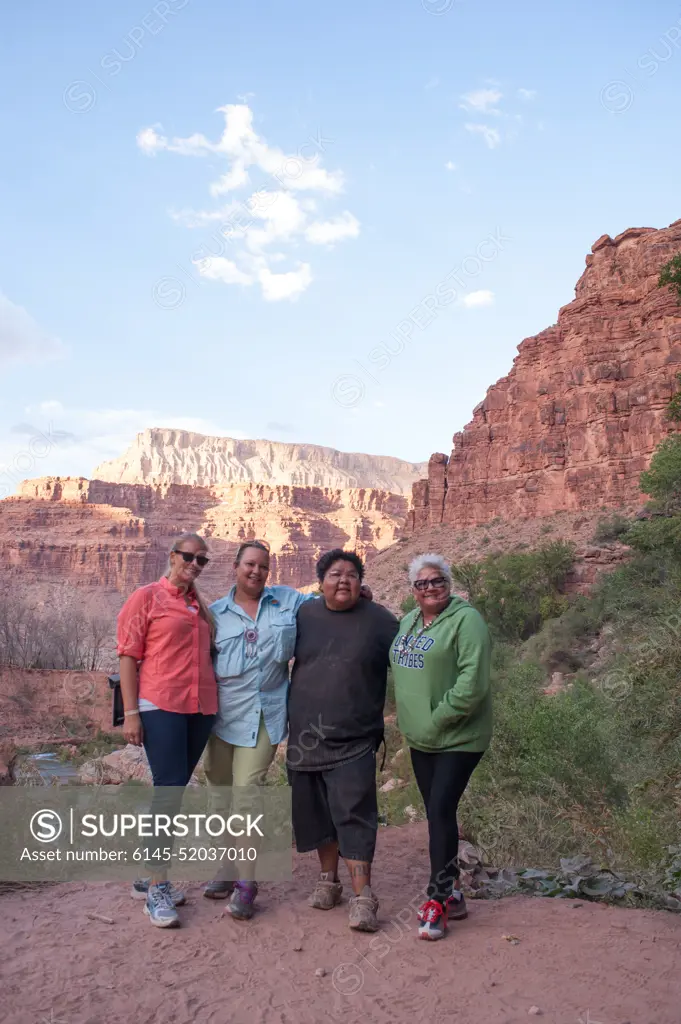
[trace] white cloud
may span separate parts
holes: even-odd
[[[134,440],[137,433],[151,427],[164,427],[190,431],[210,436],[246,438],[247,434],[239,429],[229,429],[201,417],[181,416],[167,409],[103,409],[67,408],[53,400],[29,406],[34,424],[20,424],[0,435],[0,499],[14,492],[22,480],[51,475],[91,477],[95,466],[104,461],[120,456]],[[59,430],[54,427],[53,418],[59,415]]]
[[[479,290],[468,294],[461,300],[463,305],[468,308],[481,308],[490,306],[494,304],[495,298],[494,293],[488,290]]]
[[[502,99],[503,93],[497,89],[480,89],[472,91],[461,96],[463,103],[460,104],[461,108],[467,110],[483,114],[493,114],[497,115],[501,112],[497,109],[497,104]]]
[[[531,100],[537,96],[537,92],[538,91],[524,88],[518,88],[518,94],[521,98],[527,100]]]
[[[316,190],[335,194],[343,191],[344,177],[341,171],[330,172],[321,167],[319,154],[308,155],[307,150],[315,146],[306,139],[299,154],[287,154],[278,148],[271,146],[253,130],[253,111],[245,104],[231,104],[217,109],[224,114],[225,127],[222,135],[217,143],[213,143],[200,132],[184,138],[176,137],[170,139],[158,133],[155,127],[143,128],[137,135],[137,146],[150,156],[163,151],[189,156],[220,155],[232,161],[233,167],[210,186],[211,195],[218,195],[232,190],[247,182],[246,168],[253,166],[275,177],[284,187],[294,190]]]
[[[207,257],[194,262],[200,274],[208,280],[219,281],[226,284],[247,286],[254,283],[255,277],[239,269],[234,262],[223,257]]]
[[[464,127],[470,133],[482,135],[489,149],[493,149],[497,147],[501,144],[501,137],[499,131],[486,125],[477,123],[467,123]]]
[[[64,409],[62,403],[57,400],[47,400],[34,405],[25,406],[25,411],[28,415],[59,416],[63,415]]]
[[[59,339],[49,335],[42,329],[24,308],[13,303],[0,292],[0,363],[25,362],[34,363],[64,357],[67,352]]]
[[[297,299],[307,288],[312,280],[311,268],[309,264],[304,263],[299,265],[297,270],[274,275],[267,267],[263,267],[258,275],[265,301],[278,301],[284,299]]]
[[[205,278],[231,285],[249,285],[257,282],[266,301],[297,298],[313,280],[309,263],[297,262],[294,269],[275,274],[271,267],[282,264],[301,242],[328,245],[359,236],[360,223],[349,210],[328,219],[319,218],[318,201],[304,195],[311,191],[323,200],[336,198],[344,189],[344,177],[341,171],[329,171],[322,166],[323,141],[309,137],[301,146],[298,154],[288,154],[266,142],[253,128],[253,113],[246,103],[218,108],[225,121],[223,133],[216,143],[199,132],[184,138],[163,136],[157,126],[142,129],[137,136],[137,144],[142,151],[151,156],[163,151],[188,156],[208,156],[227,159],[228,169],[208,187],[213,198],[255,186],[250,174],[257,171],[273,180],[240,201],[235,199],[225,205],[202,210],[184,209],[169,215],[189,229],[217,224],[210,243],[196,251],[192,258]],[[215,242],[224,243],[225,238],[242,245],[228,258],[215,255]],[[281,250],[289,246],[289,254]]]
[[[454,171],[457,169],[457,165],[450,160],[445,164],[445,168],[449,171]]]
[[[315,244],[330,244],[348,238],[355,238],[359,236],[360,224],[356,217],[346,210],[342,215],[325,222],[316,221],[308,225],[305,232],[306,239]]]

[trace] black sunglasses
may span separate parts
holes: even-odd
[[[425,580],[417,580],[414,584],[415,589],[419,591],[425,591],[431,587],[435,589],[438,589],[447,583],[447,578],[443,576]]]
[[[174,553],[180,555],[185,563],[191,564],[196,558],[197,565],[202,568],[209,562],[209,558],[207,556],[199,554],[195,554],[181,550],[173,549]]]

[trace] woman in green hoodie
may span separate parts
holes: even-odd
[[[433,553],[416,557],[408,568],[417,607],[403,618],[391,649],[391,665],[393,674],[399,727],[409,746],[414,773],[426,808],[429,829],[430,877],[426,901],[419,911],[419,938],[432,940],[444,937],[448,919],[460,919],[468,916],[463,896],[459,889],[457,807],[472,773],[490,742],[492,730],[490,683],[491,640],[487,626],[480,614],[467,602],[451,594],[451,572],[445,559]]]

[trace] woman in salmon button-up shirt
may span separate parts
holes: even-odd
[[[150,813],[174,814],[179,810],[183,793],[202,754],[215,720],[218,707],[217,686],[211,659],[214,628],[212,617],[196,588],[195,582],[208,560],[206,541],[194,533],[184,533],[175,541],[170,554],[168,574],[158,581],[140,588],[131,595],[119,613],[117,634],[121,689],[125,711],[124,735],[129,744],[144,745],[155,787],[177,787],[174,791],[156,790]],[[161,863],[157,861],[150,867],[151,879],[139,879],[133,885],[132,896],[145,900],[145,910],[154,926],[168,927],[180,924],[175,906],[184,902],[184,894],[173,888]]]

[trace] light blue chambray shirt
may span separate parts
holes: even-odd
[[[214,617],[216,628],[214,667],[218,683],[219,709],[214,731],[221,740],[238,746],[252,747],[256,745],[261,713],[271,742],[276,745],[285,738],[287,730],[288,663],[294,654],[296,639],[296,613],[302,603],[318,595],[303,594],[287,586],[266,587],[261,596],[255,621],[234,601],[235,587],[224,597],[211,604],[210,610]],[[257,642],[254,647],[246,644],[245,631],[250,628],[257,630]],[[249,650],[254,650],[253,656],[249,656]]]

